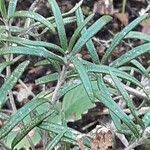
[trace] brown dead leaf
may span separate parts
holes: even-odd
[[[127,26],[129,21],[129,17],[128,13],[122,14],[124,13],[117,13],[113,15],[125,26]]]
[[[90,139],[91,137],[91,149],[94,150],[112,150],[113,143],[113,139],[112,132],[110,131],[111,130],[103,126],[98,126],[92,131],[91,135]]]
[[[150,34],[150,19],[148,19],[140,24],[143,26],[142,31],[142,33]]]

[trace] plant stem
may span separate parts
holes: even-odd
[[[122,14],[125,14],[125,9],[127,1],[128,0],[123,0],[122,3]]]
[[[64,83],[67,69],[68,68],[64,65],[63,64],[62,70],[60,74],[60,76],[57,83],[56,87],[53,94],[51,102],[53,105],[57,102],[59,95],[59,91],[63,83]]]

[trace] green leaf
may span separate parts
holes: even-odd
[[[68,46],[66,34],[63,20],[61,12],[57,3],[55,0],[48,0],[48,1],[50,4],[55,18],[56,26],[57,24],[57,29],[59,34],[59,38],[60,40],[61,46],[64,50],[65,51],[66,51]]]
[[[29,102],[23,107],[19,109],[16,113],[17,114],[13,114],[10,118],[0,130],[0,139],[1,139],[7,135],[16,125],[28,115],[29,115],[29,113],[42,104],[48,102],[47,99],[42,98],[38,98]]]
[[[81,49],[83,45],[85,45],[88,40],[89,40],[101,29],[109,22],[112,20],[112,17],[106,15],[104,16],[99,19],[91,26],[85,31],[87,32],[84,32],[77,42],[73,48],[73,49],[70,55],[72,56],[70,57],[74,57]]]
[[[94,96],[91,82],[88,76],[88,74],[82,63],[83,62],[79,62],[81,61],[75,57],[72,61],[72,62],[74,65],[80,77],[86,92],[87,92],[88,95],[92,102],[94,102],[95,99]]]
[[[60,88],[60,92],[58,93],[60,93],[60,97],[64,96],[66,93],[73,89],[82,84],[83,83],[79,80],[72,80],[74,81],[70,81],[70,82],[65,84],[61,90]]]
[[[13,17],[21,17],[30,18],[35,20],[39,22],[47,27],[53,32],[55,32],[55,29],[51,23],[44,18],[44,17],[37,13],[30,11],[19,11],[15,12],[13,15],[9,16],[12,18]]]
[[[42,47],[35,47],[37,48],[33,47],[27,47],[18,46],[14,47],[9,47],[1,48],[0,51],[0,55],[13,54],[17,54],[32,55],[41,57],[48,58],[59,61],[59,62],[63,62],[63,58],[62,58],[51,52]]]
[[[110,114],[115,126],[118,131],[120,131],[122,126],[121,127],[121,122],[120,118],[116,115],[115,116],[115,112],[114,114],[111,110],[110,113]]]
[[[10,19],[10,16],[11,18],[14,14],[16,9],[17,1],[19,0],[10,0],[9,2],[8,9],[7,18]]]
[[[61,67],[59,66],[63,63],[60,63],[48,58],[49,59],[46,59],[42,60],[38,62],[33,66],[40,66],[47,65],[51,64],[56,70],[57,72],[61,72]]]
[[[10,117],[8,115],[2,112],[0,112],[0,119],[5,120],[6,120]]]
[[[88,52],[89,52],[93,62],[99,64],[100,62],[97,52],[97,51],[91,39],[87,41],[86,46],[88,50]],[[77,19],[77,23],[79,27],[82,23],[83,21],[84,23],[84,17],[82,11],[83,10],[79,7],[76,12]],[[86,27],[84,27],[81,33],[82,34],[84,34],[86,31]]]
[[[38,125],[44,120],[52,114],[54,112],[50,112],[50,111],[37,116],[34,116],[28,124],[27,123],[23,129],[21,129],[21,130],[16,136],[13,140],[12,144],[11,148],[12,146],[12,149],[27,135],[32,129]]]
[[[51,64],[51,63],[48,59],[44,59],[44,60],[39,61],[34,64],[34,66],[42,66]]]
[[[60,141],[63,136],[67,130],[65,129],[59,133],[51,142],[47,145],[46,150],[53,150],[53,149]]]
[[[133,21],[120,32],[114,37],[112,42],[111,43],[111,44],[107,50],[106,51],[106,52],[103,57],[101,61],[103,65],[104,64],[107,63],[109,57],[114,51],[117,45],[120,44],[120,43],[125,36],[134,28],[141,22],[148,17],[150,16],[148,14],[144,14],[144,15],[139,17]]]
[[[148,72],[147,71],[141,63],[134,59],[130,61],[132,62],[131,63],[143,74],[148,77],[149,77]]]
[[[106,86],[104,82],[103,81],[102,77],[98,79],[98,86],[100,90],[100,94],[101,93],[99,98],[98,99],[107,107],[118,117],[123,121],[134,134],[136,138],[137,137],[138,139],[139,135],[139,132],[136,127],[136,126],[132,120],[128,117],[116,103],[112,98],[109,92],[109,91]]]
[[[1,0],[0,3],[0,10],[1,16],[5,18],[6,16],[6,11],[5,0]]]
[[[141,45],[134,48],[124,54],[114,61],[112,62],[111,66],[116,67],[118,67],[125,64],[126,63],[130,62],[131,60],[136,58],[145,53],[150,51],[150,43],[146,43],[146,44]]]
[[[12,62],[2,62],[4,63],[0,63],[0,73],[8,66],[14,63]]]
[[[94,107],[95,105],[96,104],[92,103],[85,90],[83,86],[83,85],[79,84],[81,85],[79,85],[75,87],[71,90],[70,88],[69,92],[68,90],[66,95],[65,93],[62,104],[62,109],[65,115],[65,119],[68,121],[74,121],[80,119],[81,119],[83,113],[86,113],[89,109]],[[94,82],[92,85],[95,86]],[[72,82],[69,84],[72,85]],[[79,93],[82,91],[82,94]]]
[[[93,18],[94,14],[92,14],[86,18],[85,21],[81,22],[78,26],[78,27],[75,31],[71,38],[69,44],[68,49],[69,53],[72,49],[80,34],[80,33],[82,30],[91,19]]]
[[[121,95],[124,99],[126,103],[132,114],[138,123],[143,127],[144,127],[144,125],[140,118],[139,119],[138,115],[136,111],[136,107],[134,105],[132,100],[125,89],[120,81],[114,73],[110,71],[110,74],[112,79],[115,84],[116,87]]]
[[[86,63],[88,64],[85,64],[85,67],[88,72],[102,73],[106,74],[110,74],[110,71],[114,72],[118,77],[131,82],[135,84],[136,85],[137,85],[142,88],[143,88],[142,84],[135,78],[129,74],[125,72],[120,70],[113,67],[111,67],[103,65],[98,65],[90,63]]]
[[[66,130],[66,132],[64,134],[65,137],[69,139],[73,139],[71,140],[76,141],[76,137],[78,134],[78,132],[70,128],[57,124],[56,123],[42,122],[43,123],[39,125],[39,128],[52,132],[56,133],[57,134],[61,133],[61,132]]]
[[[143,123],[144,121],[145,127],[146,127],[150,126],[150,111],[147,111],[144,116],[143,119]]]
[[[142,33],[142,32],[135,31],[131,31],[124,37],[127,38],[136,39],[143,40],[149,42],[150,42],[150,35]]]
[[[50,82],[58,80],[58,73],[52,73],[54,74],[49,74],[44,76],[40,78],[35,81],[36,85],[44,84]]]
[[[11,37],[13,36],[6,38],[8,37],[0,37],[0,41],[7,41],[19,44],[20,45],[26,45],[35,46],[44,47],[54,50],[56,50],[61,53],[64,54],[64,52],[62,48],[52,43],[45,42],[41,41],[34,41],[23,38],[17,37]]]
[[[24,61],[26,62],[21,63],[12,73],[5,81],[1,88],[0,89],[0,93],[1,97],[0,102],[0,107],[1,109],[4,103],[5,105],[6,99],[7,101],[7,96],[14,86],[18,80],[21,76],[24,71],[29,63],[29,61]]]

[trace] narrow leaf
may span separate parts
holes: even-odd
[[[65,52],[67,50],[67,46],[68,47],[66,34],[63,20],[61,12],[57,3],[56,0],[48,0],[49,4],[50,3],[55,19],[55,20],[57,27],[58,32],[61,45],[61,46],[64,50]]]
[[[88,74],[82,63],[79,61],[81,60],[79,60],[75,57],[72,61],[72,62],[74,65],[80,77],[84,87],[88,95],[92,102],[94,102],[94,98],[92,86],[91,82],[88,76]]]
[[[83,46],[84,45],[85,45],[88,40],[89,40],[101,29],[109,22],[112,20],[112,17],[106,15],[102,17],[96,21],[93,25],[88,28],[84,34],[82,34],[82,35],[77,42],[73,48],[72,52],[71,53],[71,57],[73,57],[80,51]]]
[[[65,134],[66,130],[61,131],[51,142],[50,142],[46,148],[46,150],[53,150],[53,149],[60,141],[64,134]]]
[[[21,63],[12,73],[5,81],[1,88],[0,89],[0,96],[1,94],[0,103],[0,107],[1,109],[4,103],[5,105],[5,101],[6,103],[8,93],[10,92],[18,80],[21,76],[24,71],[29,63],[29,61],[24,61],[26,62]]]
[[[27,47],[18,46],[14,47],[9,47],[1,48],[0,51],[0,55],[13,54],[17,54],[32,55],[41,57],[48,58],[59,61],[59,62],[63,62],[63,58],[62,58],[51,52],[42,47],[35,47],[37,48],[33,47]]]
[[[110,71],[114,72],[116,75],[117,76],[120,78],[124,79],[133,83],[136,85],[137,85],[142,88],[143,88],[142,84],[135,78],[129,74],[125,72],[120,70],[113,67],[111,67],[103,65],[98,65],[90,63],[86,63],[88,64],[85,64],[85,67],[88,72],[102,73],[106,74],[110,74]]]
[[[0,10],[1,16],[5,18],[6,16],[6,11],[5,0],[1,0],[0,3]]]
[[[21,129],[21,130],[16,136],[13,140],[12,143],[12,147],[11,145],[12,149],[26,136],[32,129],[38,125],[45,119],[50,116],[53,112],[49,112],[51,111],[47,112],[37,116],[34,116],[28,124],[27,123],[23,129]]]
[[[141,72],[143,72],[141,73],[148,77],[149,76],[147,71],[142,64],[138,61],[134,59],[135,60],[131,60],[131,63]]]
[[[2,62],[4,63],[0,63],[0,73],[8,66],[12,64],[14,62]]]
[[[135,31],[131,31],[124,37],[127,38],[136,39],[143,40],[149,42],[150,42],[150,35],[142,33],[142,32]]]
[[[53,32],[55,32],[55,29],[51,23],[44,18],[44,17],[37,13],[30,11],[18,11],[14,13],[11,17],[21,17],[30,18],[35,20],[39,22],[47,27]]]
[[[19,0],[10,0],[9,2],[8,9],[8,13],[7,16],[9,20],[11,16],[12,17],[14,14],[16,9],[17,1]]]
[[[106,52],[103,57],[101,61],[103,65],[104,64],[108,61],[109,56],[113,53],[117,45],[121,43],[122,39],[134,28],[141,22],[148,17],[150,16],[148,14],[144,14],[144,15],[139,17],[133,21],[120,32],[114,37],[112,42],[111,43],[111,44],[107,50],[106,51]]]
[[[29,102],[23,107],[18,110],[16,114],[13,114],[10,118],[0,130],[0,139],[1,139],[7,135],[16,125],[28,115],[29,115],[29,113],[42,104],[47,102],[47,99],[40,98],[38,99],[38,98]]]
[[[8,38],[4,37],[0,37],[0,41],[7,41],[19,44],[20,45],[27,45],[34,46],[45,47],[53,50],[57,50],[57,51],[62,53],[63,55],[64,53],[64,52],[62,48],[52,43],[41,41],[34,41],[23,38],[17,37],[12,37],[12,36]]]
[[[58,73],[54,73],[52,74],[46,75],[40,78],[35,81],[36,85],[44,84],[49,82],[56,81],[58,78]]]
[[[75,43],[80,35],[80,33],[82,30],[91,19],[93,18],[94,14],[92,14],[86,18],[85,21],[81,22],[78,26],[78,27],[75,31],[71,38],[69,44],[68,49],[69,53],[72,49]]]
[[[146,43],[146,44],[141,45],[134,48],[124,54],[114,61],[112,62],[111,66],[116,67],[118,67],[125,64],[126,63],[130,62],[131,60],[136,58],[140,56],[145,53],[150,51],[150,43]]]
[[[116,86],[116,87],[121,95],[122,95],[126,103],[132,114],[138,123],[143,127],[144,127],[144,125],[141,120],[138,116],[137,112],[136,111],[136,107],[134,105],[132,100],[125,89],[124,88],[121,82],[120,81],[113,72],[110,72],[111,77]]]
[[[100,62],[97,52],[97,51],[92,40],[91,39],[87,41],[86,46],[88,50],[88,52],[89,52],[93,62],[97,64],[101,63]],[[84,22],[84,17],[82,11],[83,10],[79,7],[76,12],[77,19],[77,23],[79,27],[81,23]],[[81,33],[82,34],[84,34],[86,31],[86,27],[84,27]]]
[[[68,138],[68,139],[72,139],[72,140],[76,141],[76,136],[80,133],[70,128],[62,126],[62,125],[51,123],[47,122],[43,122],[43,123],[39,125],[39,128],[41,128],[48,131],[53,132],[57,134],[61,133],[61,132],[66,130],[66,133],[65,131],[64,136]]]
[[[115,102],[112,98],[109,92],[109,91],[106,86],[104,82],[103,81],[102,77],[98,79],[98,84],[101,94],[101,96],[99,98],[100,101],[107,107],[118,117],[123,121],[134,134],[137,137],[139,137],[139,133],[137,129],[135,124],[133,122],[121,109]]]

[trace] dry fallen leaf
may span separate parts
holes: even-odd
[[[129,21],[129,18],[128,13],[122,14],[124,13],[115,13],[114,16],[125,26],[127,26]]]
[[[92,131],[90,138],[91,138],[91,149],[94,150],[112,150],[113,143],[113,139],[112,132],[110,131],[111,130],[103,126],[97,125],[99,126],[95,126],[97,127],[93,130]]]

